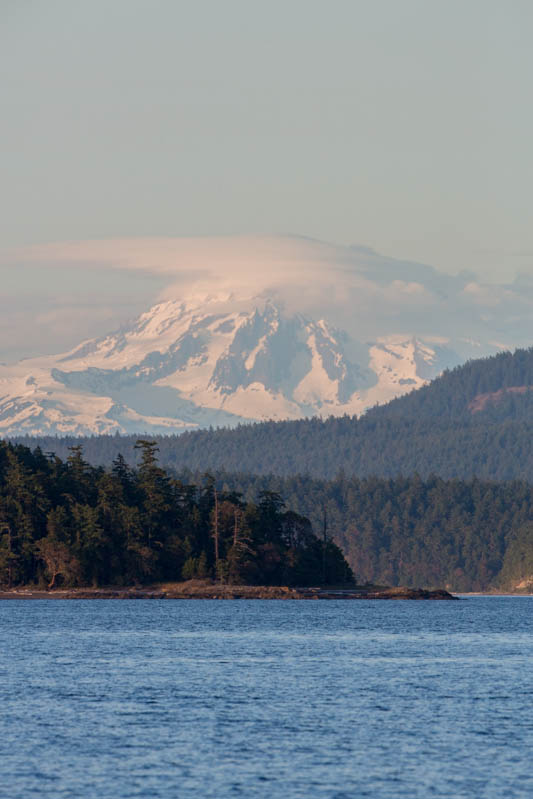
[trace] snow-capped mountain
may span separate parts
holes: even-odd
[[[156,274],[167,284],[151,308],[113,333],[88,339],[64,354],[34,357],[0,367],[0,435],[59,433],[85,434],[109,432],[158,433],[268,419],[292,419],[304,416],[355,414],[418,387],[448,367],[507,348],[532,344],[533,282],[523,278],[509,285],[484,284],[469,272],[451,277],[428,266],[387,258],[363,247],[341,247],[289,236],[275,237],[116,240],[49,245],[9,256],[14,267],[48,268],[49,263],[70,270],[111,270],[125,282],[133,272]],[[48,324],[64,319],[63,308],[53,308],[26,325],[33,332],[42,330],[44,352]],[[67,329],[69,342],[76,342],[75,326]],[[105,295],[95,278],[95,298]]]
[[[350,338],[346,332],[334,328],[326,319],[313,320],[300,314],[288,315],[270,299],[215,296],[188,301],[168,301],[155,305],[126,328],[98,339],[88,340],[67,354],[26,360],[0,370],[0,430],[5,434],[144,432],[161,433],[212,425],[234,425],[240,422],[264,419],[295,419],[303,416],[353,414],[423,384],[446,365],[452,353],[412,337],[390,336],[369,345],[367,363],[356,363],[350,355]]]

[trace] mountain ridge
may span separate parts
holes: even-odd
[[[362,413],[426,383],[445,369],[477,357],[529,344],[533,285],[523,281],[500,285],[486,283],[467,271],[454,276],[422,264],[395,259],[361,246],[344,247],[295,236],[240,236],[190,239],[126,239],[41,245],[8,255],[10,266],[68,269],[69,273],[94,269],[120,274],[125,286],[133,274],[150,274],[165,284],[152,307],[109,333],[94,325],[95,336],[76,339],[72,324],[65,332],[65,349],[51,348],[47,330],[69,309],[60,307],[27,322],[42,333],[42,351],[30,359],[0,366],[0,435],[137,433],[155,435],[269,419],[275,420]],[[96,270],[93,298],[100,296]],[[125,320],[118,305],[115,319]]]
[[[47,330],[66,309],[56,309],[27,322],[42,332],[42,352],[31,345],[32,358],[0,366],[0,434],[94,435],[117,432],[155,435],[269,419],[277,420],[360,413],[426,383],[447,368],[477,357],[529,344],[533,285],[523,281],[500,285],[485,283],[470,272],[451,275],[426,265],[388,257],[361,246],[346,247],[294,236],[240,236],[190,239],[128,239],[60,243],[37,246],[9,254],[9,265],[39,269],[96,270],[93,297],[98,297],[98,270],[121,275],[121,281],[140,273],[156,276],[164,285],[155,304],[111,333],[94,326],[95,336],[76,339],[72,324],[65,332],[65,349],[51,348]],[[125,320],[118,305],[115,319]]]
[[[214,425],[234,426],[245,421],[303,418],[319,414],[338,415],[360,413],[374,404],[421,385],[455,355],[449,350],[413,336],[390,335],[368,345],[368,363],[361,365],[352,358],[353,343],[347,333],[322,318],[315,320],[301,313],[288,314],[269,297],[240,298],[228,295],[159,303],[117,332],[82,343],[69,352],[57,356],[30,359],[0,370],[0,430],[4,435],[29,434],[89,434],[142,432],[157,434]]]
[[[331,479],[340,473],[362,477],[374,475],[385,478],[418,473],[425,478],[435,473],[444,478],[533,481],[533,391],[504,391],[496,403],[487,403],[483,410],[473,412],[468,406],[475,397],[515,386],[533,386],[533,349],[499,354],[490,358],[476,360],[444,373],[427,386],[369,411],[359,419],[349,416],[237,425],[234,429],[226,428],[185,432],[180,435],[156,436],[162,463],[178,471],[184,469],[221,471],[283,476],[306,474],[318,479]],[[109,464],[120,452],[133,463],[135,459],[135,436],[111,436],[84,439],[48,437],[15,439],[30,446],[38,445],[63,457],[68,454],[68,446],[83,442],[87,459],[93,463]]]

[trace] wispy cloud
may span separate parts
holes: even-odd
[[[486,284],[470,273],[453,277],[424,265],[384,257],[367,248],[339,246],[295,236],[240,236],[203,238],[139,238],[55,243],[4,252],[0,256],[2,270],[32,270],[49,276],[58,291],[37,292],[24,298],[25,307],[33,306],[24,319],[14,291],[5,310],[12,331],[13,351],[20,352],[26,342],[28,351],[62,351],[86,337],[108,332],[132,313],[142,311],[156,298],[186,298],[190,295],[224,291],[237,296],[275,295],[289,311],[328,318],[360,340],[400,331],[473,340],[486,337],[486,327],[498,312],[499,330],[505,329],[507,319],[513,319],[513,330],[509,325],[509,340],[521,344],[528,332],[533,286],[512,287]],[[141,276],[157,276],[160,289],[140,285],[130,294],[125,289]],[[116,289],[111,297],[100,278],[114,273],[124,291]],[[70,276],[68,292],[62,287],[58,269]],[[4,354],[11,346],[5,338]]]

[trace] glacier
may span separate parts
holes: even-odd
[[[322,415],[359,414],[369,407],[420,386],[440,372],[453,353],[412,336],[385,336],[368,347],[368,363],[358,364],[350,357],[349,336],[324,319],[313,320],[301,314],[287,314],[274,301],[258,297],[232,299],[214,296],[188,301],[179,300],[160,302],[119,331],[85,342],[68,353],[25,360],[13,365],[0,368],[0,432],[5,435],[136,433],[161,434],[209,426],[231,425],[267,419],[280,420]]]
[[[158,301],[131,321],[124,321],[115,331],[87,339],[67,351],[0,365],[0,435],[86,435],[107,433],[164,434],[212,426],[230,426],[257,421],[363,413],[369,408],[424,385],[447,368],[502,349],[529,345],[533,302],[533,285],[482,285],[470,272],[451,277],[425,265],[396,260],[362,247],[341,247],[296,237],[229,238],[225,239],[113,241],[47,246],[20,257],[87,268],[87,263],[105,263],[120,270],[147,270],[149,263],[169,280]]]

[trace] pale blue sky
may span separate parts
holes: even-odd
[[[531,91],[533,72],[533,2],[526,0],[188,0],[0,0],[1,156],[0,248],[50,241],[123,236],[176,236],[291,232],[335,242],[370,245],[386,255],[423,261],[450,272],[471,268],[494,279],[533,269],[533,227],[531,221],[533,114]]]

